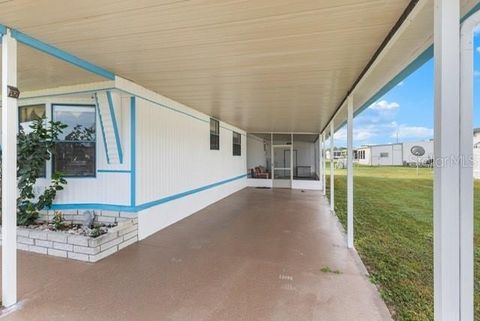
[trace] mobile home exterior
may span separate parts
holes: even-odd
[[[475,179],[480,179],[480,128],[476,128],[474,129],[473,138],[473,175]]]
[[[409,142],[390,144],[373,145],[360,147],[355,150],[355,160],[358,164],[376,166],[398,166],[415,163],[425,163],[428,161],[433,159],[433,141],[419,141],[417,142]],[[423,148],[425,152],[423,156],[414,156],[411,152],[412,147],[419,146]]]
[[[54,170],[63,171],[68,181],[64,191],[59,192],[52,209],[80,215],[87,210],[94,210],[97,215],[109,215],[113,212],[138,217],[138,238],[142,239],[161,229],[246,186],[246,136],[245,131],[220,121],[218,130],[219,144],[218,149],[210,149],[210,117],[202,113],[120,78],[114,81],[108,84],[92,84],[88,88],[66,87],[60,95],[58,90],[26,93],[19,103],[20,122],[27,128],[30,113],[42,111],[48,120],[62,121],[68,125],[63,138],[68,137],[75,124],[84,128],[95,127],[95,134],[91,141],[68,142],[79,160],[75,162],[65,153],[58,153],[46,165],[46,176],[38,180],[36,190],[46,187]],[[235,152],[234,135],[240,138],[240,148]],[[22,119],[22,112],[28,118]]]
[[[402,157],[402,144],[384,144],[382,145],[364,146],[356,149],[355,156],[357,164],[379,166],[388,166],[401,165],[403,164]]]
[[[435,68],[434,118],[435,160],[472,158],[473,57],[475,28],[480,24],[480,0],[444,0],[350,1],[304,1],[293,7],[291,1],[128,1],[44,1],[2,1],[0,28],[2,52],[2,302],[12,320],[56,319],[89,319],[108,314],[118,319],[187,319],[193,315],[208,318],[266,319],[280,316],[293,320],[317,317],[372,320],[391,319],[385,306],[385,318],[373,296],[355,250],[353,140],[353,118],[379,100],[433,57]],[[165,232],[112,258],[111,264],[74,268],[54,259],[54,274],[48,269],[47,281],[35,275],[31,279],[42,280],[41,290],[22,286],[17,296],[17,272],[28,279],[32,266],[17,268],[17,243],[22,236],[17,229],[17,151],[18,115],[24,125],[37,117],[62,121],[70,127],[58,140],[53,160],[45,164],[45,175],[34,188],[41,190],[57,170],[65,171],[69,185],[59,194],[52,209],[78,215],[88,209],[105,218],[130,217],[135,222],[133,242],[142,239],[247,186],[247,132],[316,135],[317,143],[309,144],[309,164],[294,164],[294,139],[270,146],[272,188],[318,188],[321,192],[246,189],[224,202],[201,228],[196,224]],[[473,168],[458,161],[435,168],[433,183],[433,241],[435,321],[472,321],[474,317],[474,221]],[[347,149],[341,160],[346,166],[345,245],[331,214],[335,214],[335,168],[334,135],[346,124]],[[369,153],[359,153],[368,165],[397,165],[410,161],[409,146],[393,144],[369,147]],[[321,293],[329,275],[313,274],[326,262],[349,269],[338,281],[327,309],[312,307],[312,293]],[[241,310],[238,303],[260,295],[248,272],[262,272],[262,300],[248,300]],[[113,309],[121,291],[124,299],[140,309]],[[181,245],[172,251],[159,251],[174,233],[172,245]],[[291,301],[293,309],[279,309],[279,303]],[[182,234],[191,234],[191,244],[183,244]],[[397,103],[378,105],[385,110],[398,107]],[[28,263],[42,261],[20,253]],[[83,305],[61,300],[76,297]],[[297,301],[287,296],[294,286]],[[207,239],[199,236],[210,233],[220,237]],[[12,308],[20,297],[22,309]],[[356,276],[354,287],[345,278]],[[327,200],[326,172],[330,179]],[[326,164],[327,147],[332,161]],[[82,276],[90,282],[85,287],[81,282]],[[41,244],[54,244],[45,237]],[[226,218],[224,208],[233,209]],[[294,175],[307,179],[295,182]]]

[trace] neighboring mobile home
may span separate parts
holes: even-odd
[[[362,165],[381,166],[399,166],[409,164],[425,164],[433,159],[433,141],[420,141],[416,142],[412,142],[388,144],[373,145],[365,146],[355,149],[354,154],[354,158],[357,163]],[[425,151],[424,155],[418,157],[412,154],[412,147],[419,146]]]
[[[480,179],[480,128],[476,128],[474,129],[473,138],[473,175],[475,179]]]

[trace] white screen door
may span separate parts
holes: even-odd
[[[273,151],[273,188],[291,188],[292,182],[292,163],[291,159],[292,145],[272,145]]]

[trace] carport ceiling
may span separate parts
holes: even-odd
[[[89,61],[161,94],[251,132],[286,131],[317,132],[324,127],[356,79],[410,2],[406,0],[273,0],[247,1],[209,0],[202,1],[156,0],[131,1],[127,0],[87,0],[66,2],[62,0],[19,0],[0,2],[0,23],[4,24]],[[21,90],[34,90],[58,86],[59,78],[64,85],[93,81],[85,72],[73,72],[62,62],[39,63],[31,49],[21,53],[19,86]]]

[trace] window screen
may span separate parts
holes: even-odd
[[[219,121],[214,119],[210,119],[210,150],[218,150],[220,149],[219,140]]]
[[[241,134],[237,133],[238,132],[233,132],[233,156],[241,156]]]
[[[95,106],[91,105],[53,105],[53,120],[62,122],[68,126],[59,137],[55,147],[55,154],[53,160],[53,172],[61,172],[68,177],[94,177],[96,169],[96,115]]]
[[[41,119],[46,119],[46,108],[45,104],[37,104],[39,105],[20,106],[18,109],[18,113],[19,129],[24,131],[23,132],[27,134],[33,130],[29,127],[33,124],[33,121]],[[40,171],[38,177],[46,177],[46,162],[45,165]]]

